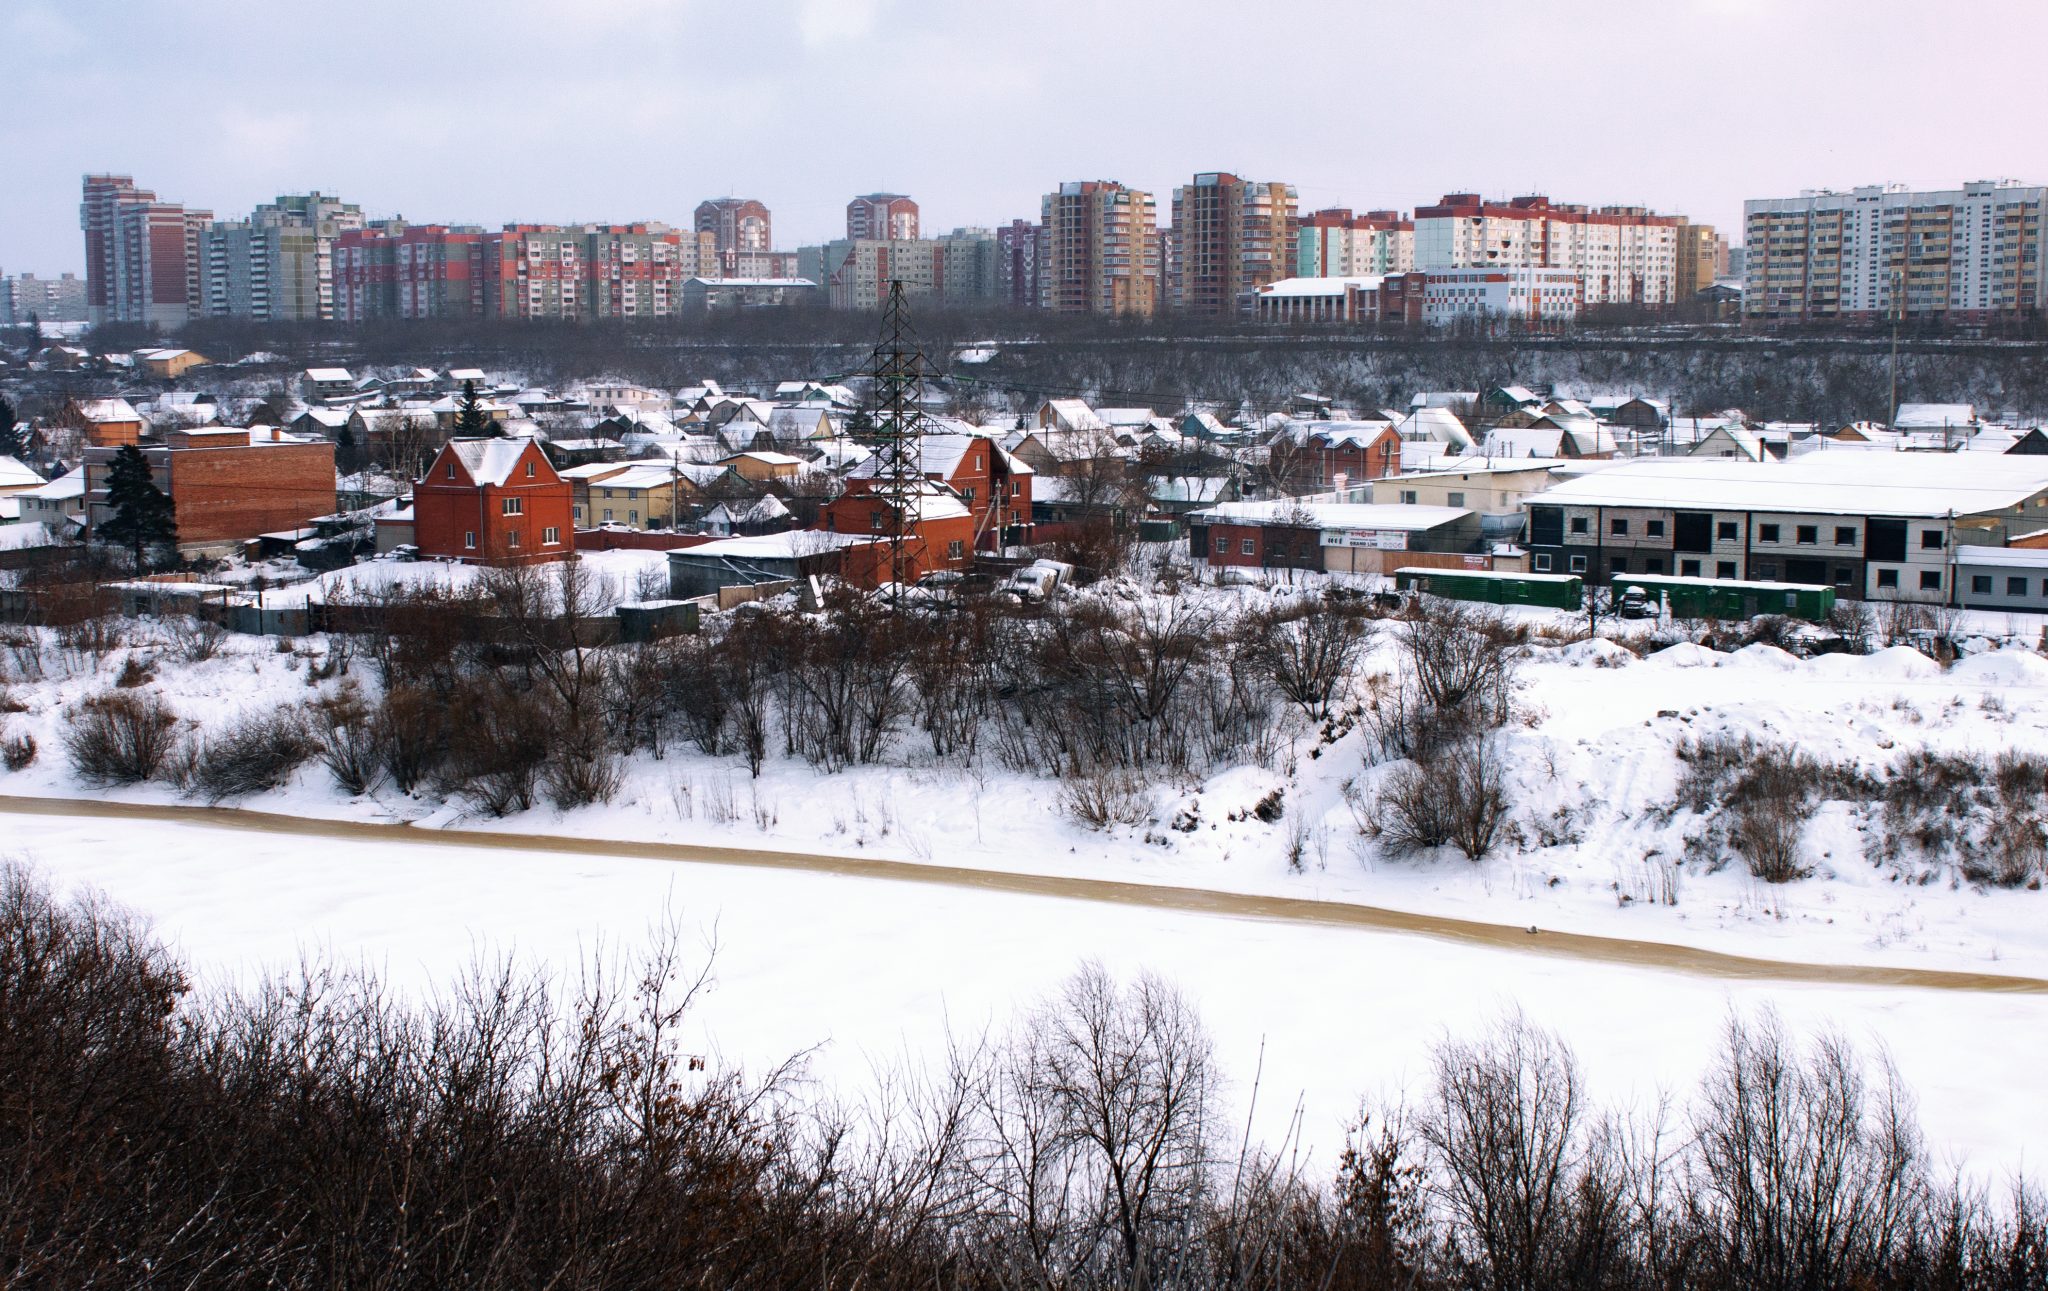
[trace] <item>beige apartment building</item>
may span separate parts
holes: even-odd
[[[1680,302],[1690,302],[1701,292],[1712,286],[1725,270],[1727,262],[1727,244],[1712,226],[1693,223],[1682,218],[1677,230],[1676,275],[1676,299]]]
[[[1041,306],[1057,312],[1153,314],[1159,306],[1162,267],[1153,195],[1112,181],[1069,182],[1042,198],[1038,266]]]

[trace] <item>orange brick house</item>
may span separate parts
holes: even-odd
[[[1385,421],[1301,422],[1281,429],[1273,438],[1269,458],[1276,484],[1291,493],[1319,492],[1337,488],[1340,475],[1347,487],[1399,473],[1401,458],[1401,437],[1393,425]]]
[[[922,481],[904,526],[905,582],[912,582],[933,571],[963,569],[972,563],[976,528],[975,517],[958,495],[943,485]],[[886,538],[893,532],[894,502],[874,491],[874,479],[850,479],[845,494],[821,508],[818,527],[836,533]],[[857,585],[871,587],[890,580],[893,556],[888,542],[877,542],[869,547],[846,550],[840,576]]]
[[[961,433],[933,433],[921,437],[920,469],[926,480],[949,487],[969,511],[975,524],[969,550],[1030,542],[1034,469],[1001,447],[994,439],[984,435]],[[865,481],[872,487],[881,459],[879,454],[864,461],[849,474],[848,487],[850,492]]]
[[[573,553],[572,486],[557,473],[534,440],[522,438],[478,438],[449,440],[414,487],[415,542],[422,556],[496,565],[536,563],[562,559]]]
[[[252,432],[246,428],[211,428],[167,433],[164,445],[140,447],[157,485],[172,500],[180,553],[190,555],[224,552],[261,534],[302,529],[312,518],[334,514],[337,506],[333,443],[323,440],[304,440],[274,432]],[[84,452],[87,523],[95,526],[108,516],[106,479],[117,448],[93,447]]]

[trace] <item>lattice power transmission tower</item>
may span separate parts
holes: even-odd
[[[909,321],[902,281],[891,281],[880,337],[870,367],[875,403],[876,470],[874,492],[890,509],[887,532],[891,579],[900,591],[907,569],[914,565],[924,540],[917,523],[927,489],[922,462],[924,379],[925,359]]]

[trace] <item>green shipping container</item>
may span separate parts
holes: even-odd
[[[1405,567],[1395,570],[1396,587],[1403,591],[1416,591],[1452,599],[1504,605],[1527,605],[1576,611],[1583,606],[1583,580],[1575,575],[1562,575]]]
[[[1837,592],[1832,586],[1726,580],[1669,576],[1620,575],[1611,582],[1616,596],[1637,587],[1651,600],[1664,603],[1674,617],[1736,620],[1768,615],[1783,615],[1815,622],[1825,621],[1835,606]]]

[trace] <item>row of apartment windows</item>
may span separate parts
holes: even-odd
[[[1924,591],[1940,591],[1942,584],[1940,570],[1920,570],[1918,574],[1918,589]],[[1900,588],[1900,570],[1878,569],[1875,583],[1880,590]],[[1704,561],[1695,559],[1676,561],[1678,577],[1703,577]],[[1737,562],[1724,560],[1715,562],[1714,578],[1732,580],[1739,578]],[[1545,573],[1554,572],[1554,557],[1549,553],[1535,553],[1532,572]],[[1612,555],[1609,559],[1610,577],[1624,577],[1629,573],[1627,557]],[[1582,575],[1588,571],[1589,559],[1583,555],[1570,555],[1567,559],[1567,572]],[[1757,564],[1752,571],[1756,579],[1774,581],[1780,572],[1775,564]],[[1664,561],[1652,556],[1642,561],[1644,577],[1664,574]],[[1973,592],[1988,593],[1991,589],[1989,576],[1975,576],[1973,580]],[[2009,595],[2023,595],[2025,579],[2007,579]],[[1853,569],[1840,568],[1835,571],[1837,585],[1847,585],[1853,577]],[[2043,580],[2043,595],[2048,597],[2048,580]]]

